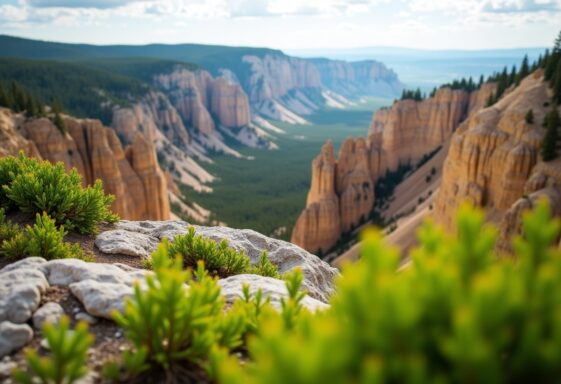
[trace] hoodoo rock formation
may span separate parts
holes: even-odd
[[[68,133],[62,133],[48,118],[34,119],[27,119],[6,109],[0,109],[0,141],[11,144],[3,147],[1,155],[17,155],[20,149],[30,155],[53,162],[62,161],[67,169],[75,168],[82,175],[84,184],[91,184],[97,179],[102,179],[105,192],[115,195],[116,199],[112,209],[123,218],[165,220],[170,218],[170,209],[165,177],[158,164],[153,146],[142,134],[138,133],[130,146],[124,150],[114,130],[103,126],[99,120],[64,118]]]
[[[434,96],[423,101],[405,100],[396,101],[390,108],[383,108],[375,113],[369,130],[368,139],[347,140],[342,144],[338,161],[333,158],[333,146],[330,142],[322,149],[322,153],[314,161],[312,167],[312,181],[306,208],[299,217],[293,231],[291,241],[312,252],[320,250],[324,252],[334,246],[342,234],[354,228],[364,219],[368,217],[373,207],[374,197],[374,186],[377,180],[388,172],[395,171],[403,164],[414,164],[449,140],[455,130],[461,122],[483,106],[486,100],[496,87],[493,83],[483,84],[480,90],[471,92],[446,88],[439,89]],[[325,174],[334,174],[332,182]]]
[[[505,251],[509,251],[509,244],[504,241],[508,235],[519,232],[520,228],[520,216],[523,210],[531,207],[539,197],[544,196],[550,200],[555,214],[561,214],[561,162],[559,158],[549,162],[541,162],[540,149],[545,130],[541,125],[548,110],[551,93],[541,71],[537,71],[524,79],[518,87],[507,90],[506,94],[492,106],[481,110],[474,114],[460,126],[453,137],[448,156],[444,165],[442,182],[435,206],[435,219],[448,227],[452,223],[457,207],[465,200],[485,209],[490,220],[500,223],[501,239],[498,247]],[[530,109],[535,117],[533,123],[527,123],[524,117]]]

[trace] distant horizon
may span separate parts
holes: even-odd
[[[429,48],[405,46],[385,45],[358,46],[348,47],[329,47],[323,48],[319,47],[307,48],[284,48],[272,46],[254,45],[241,45],[213,43],[202,43],[194,41],[172,42],[160,42],[156,41],[143,43],[116,42],[112,43],[99,43],[84,41],[69,41],[32,37],[0,32],[0,36],[4,36],[29,40],[41,41],[51,43],[56,43],[76,45],[89,45],[102,47],[111,46],[138,46],[163,45],[173,46],[184,45],[223,46],[229,47],[250,48],[278,50],[285,52],[311,52],[316,51],[320,52],[337,51],[351,51],[384,49],[385,50],[393,50],[433,52],[490,52],[507,51],[524,50],[549,49],[552,44],[545,46],[535,45],[537,46],[519,46],[507,47],[485,48],[471,48],[467,49],[449,48]]]

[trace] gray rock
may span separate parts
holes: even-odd
[[[158,240],[144,234],[140,233],[117,229],[104,232],[100,234],[96,237],[95,244],[102,252],[110,254],[121,254],[133,256],[137,256],[143,258],[148,258],[153,250],[155,249],[158,243]]]
[[[59,260],[52,260],[43,266],[48,280],[51,285],[61,285],[65,286],[77,282],[88,280],[92,280],[105,283],[121,283],[131,285],[136,280],[144,280],[146,274],[151,272],[144,270],[127,267],[126,269],[116,265],[100,263],[88,263],[78,259],[63,259]]]
[[[40,330],[45,323],[48,322],[53,324],[57,323],[64,314],[64,310],[60,304],[53,302],[48,302],[39,308],[33,315],[32,319],[34,328]]]
[[[20,349],[31,341],[33,337],[33,330],[28,324],[15,324],[8,321],[0,322],[0,358],[16,350]]]
[[[85,312],[78,312],[75,316],[75,320],[80,321],[84,321],[90,325],[94,325],[94,324],[98,323],[98,319],[96,317],[92,316]]]
[[[9,360],[7,361],[1,361],[0,364],[0,381],[4,383],[2,380],[8,379],[11,375],[11,373],[16,367],[17,369],[17,364],[14,362]]]
[[[17,261],[13,263],[9,264],[0,270],[0,273],[5,272],[11,271],[22,268],[35,269],[41,269],[42,266],[47,263],[46,259],[39,257],[27,257],[27,258]]]
[[[43,273],[40,269],[35,269],[29,264],[21,263],[15,266],[13,264],[1,270],[0,271],[0,321],[8,320],[14,323],[22,323],[28,321],[40,303],[42,293],[45,292],[49,285]],[[40,265],[39,262],[35,268]]]
[[[246,284],[250,287],[250,294],[254,295],[260,289],[265,297],[269,297],[272,305],[280,310],[281,306],[281,298],[288,298],[288,293],[284,281],[272,278],[255,275],[244,274],[229,277],[224,279],[220,279],[218,283],[221,287],[221,293],[224,297],[227,303],[231,304],[239,297],[243,297],[242,285]],[[328,305],[307,295],[302,302],[302,306],[313,312],[328,308]]]
[[[303,285],[311,297],[327,303],[334,289],[334,278],[338,275],[338,271],[325,262],[301,248],[285,241],[270,238],[251,230],[240,230],[224,227],[213,227],[195,226],[197,233],[203,236],[219,241],[226,239],[232,248],[245,251],[254,263],[258,260],[263,250],[267,251],[269,259],[278,266],[281,273],[297,268],[302,270],[305,277]],[[122,221],[117,224],[117,229],[101,233],[96,240],[96,245],[105,253],[122,253],[146,258],[156,248],[158,243],[164,238],[172,238],[187,231],[189,224],[181,221]],[[116,240],[119,244],[118,249],[112,245]],[[139,248],[136,243],[144,244]]]
[[[100,282],[92,280],[84,280],[70,285],[70,290],[84,306],[87,312],[91,315],[108,319],[112,319],[112,314],[115,309],[122,313],[124,309],[125,298],[133,296],[133,286],[122,283],[114,283]]]

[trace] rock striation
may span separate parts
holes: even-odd
[[[170,97],[171,102],[187,125],[193,127],[201,133],[208,135],[212,134],[216,128],[213,116],[215,116],[218,123],[227,128],[237,128],[249,125],[250,121],[250,108],[247,96],[239,85],[224,77],[214,78],[205,70],[190,71],[183,68],[178,68],[171,73],[157,75],[154,80],[155,84]]]
[[[320,251],[325,252],[334,246],[342,234],[351,230],[368,218],[374,203],[374,187],[377,180],[389,171],[395,171],[403,164],[414,164],[446,142],[460,123],[482,106],[495,87],[493,83],[482,85],[480,90],[470,92],[445,88],[438,90],[434,96],[423,101],[405,100],[396,101],[390,108],[384,108],[375,112],[369,130],[368,138],[349,139],[342,143],[337,160],[333,154],[333,143],[328,143],[323,147],[320,155],[313,161],[311,185],[305,209],[300,215],[292,232],[292,242],[312,252]],[[342,66],[341,71],[349,70]]]
[[[4,117],[0,121],[0,125],[13,139],[9,142],[18,144],[11,147],[7,146],[4,155],[15,155],[22,148],[28,154],[54,163],[62,161],[67,169],[75,168],[82,176],[84,185],[90,185],[98,179],[102,180],[106,193],[113,194],[116,198],[112,209],[123,218],[136,219],[150,218],[160,220],[167,219],[171,216],[165,177],[158,164],[153,146],[141,133],[137,133],[131,145],[123,149],[115,131],[102,125],[99,120],[64,118],[67,129],[66,133],[61,132],[48,118],[28,119],[3,108],[2,113]]]
[[[540,150],[544,130],[541,124],[548,109],[551,93],[541,71],[537,71],[524,79],[518,87],[509,89],[501,99],[491,107],[482,109],[470,116],[457,130],[453,137],[448,156],[444,165],[442,182],[435,205],[435,219],[447,227],[453,224],[455,213],[459,205],[466,200],[474,205],[485,209],[490,220],[498,223],[501,234],[498,247],[507,253],[511,248],[506,239],[512,235],[520,232],[520,216],[523,211],[532,207],[541,196],[549,199],[555,214],[561,214],[561,159],[545,163],[541,161]],[[533,111],[535,118],[532,124],[527,123],[524,118],[529,109]]]
[[[319,72],[322,85],[332,91],[348,98],[355,98],[359,96],[369,95],[389,97],[394,97],[402,92],[403,85],[399,80],[397,74],[380,62],[370,60],[351,62],[339,60],[317,59],[310,59]]]

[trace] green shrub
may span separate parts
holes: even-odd
[[[55,220],[58,225],[62,225],[69,230],[75,230],[84,234],[94,233],[98,224],[103,221],[114,222],[119,218],[111,212],[110,208],[114,196],[104,194],[101,181],[96,181],[94,185],[84,188],[81,184],[81,177],[75,169],[67,173],[62,163],[52,164],[47,161],[39,161],[20,154],[19,158],[7,157],[0,160],[0,180],[2,184],[1,205],[7,208],[17,207],[21,211],[34,214],[45,212]]]
[[[5,216],[0,209],[0,254],[8,259],[12,260],[22,258],[28,256],[37,256],[42,257],[48,260],[66,258],[78,258],[90,261],[90,256],[86,256],[81,247],[77,244],[71,244],[64,242],[64,237],[66,233],[63,226],[57,229],[54,220],[49,217],[46,213],[36,215],[36,223],[32,226],[28,226],[23,230],[6,220]]]
[[[125,355],[124,364],[128,375],[137,375],[148,369],[155,371],[162,370],[166,377],[189,377],[196,381],[202,371],[208,368],[209,357],[213,349],[221,347],[231,350],[241,345],[246,326],[246,316],[240,305],[227,312],[224,311],[224,301],[220,294],[220,288],[215,278],[209,276],[200,261],[195,272],[183,269],[183,262],[179,256],[173,260],[169,258],[169,244],[165,239],[151,257],[155,275],[146,277],[146,288],[142,290],[139,284],[135,286],[133,297],[126,302],[124,314],[115,313],[115,321],[124,328],[125,334],[134,346],[134,351]],[[116,370],[109,368],[110,373],[114,376]]]
[[[86,366],[88,349],[92,344],[94,339],[93,335],[88,332],[88,325],[84,322],[80,322],[73,331],[70,328],[70,320],[64,315],[56,325],[46,323],[43,328],[43,333],[48,343],[51,355],[47,357],[39,357],[36,351],[30,348],[26,350],[27,369],[25,371],[19,370],[14,371],[13,376],[14,380],[19,383],[24,384],[40,383],[45,384],[72,384],[87,374],[87,370]]]
[[[223,277],[240,274],[249,273],[273,277],[279,277],[278,268],[270,262],[265,251],[263,253],[259,261],[255,266],[251,266],[251,259],[242,251],[238,251],[229,247],[228,243],[225,239],[219,243],[196,234],[194,227],[190,227],[186,234],[176,236],[171,244],[167,248],[171,259],[181,256],[185,267],[195,269],[201,260],[204,264],[205,268],[213,275]]]
[[[497,231],[493,226],[486,225],[483,212],[462,208],[457,219],[457,236],[451,236],[429,222],[419,232],[420,245],[410,253],[412,265],[400,272],[396,272],[400,262],[399,252],[385,244],[381,234],[375,231],[365,234],[360,262],[345,267],[329,309],[318,315],[299,315],[289,330],[282,315],[268,315],[248,344],[250,363],[240,364],[237,359],[224,353],[216,355],[217,373],[221,383],[386,383],[480,382],[499,383],[558,382],[561,372],[561,313],[558,306],[561,301],[561,254],[556,245],[560,227],[559,220],[552,221],[547,204],[541,201],[534,213],[524,215],[524,238],[514,239],[516,261],[499,257],[494,250]]]

